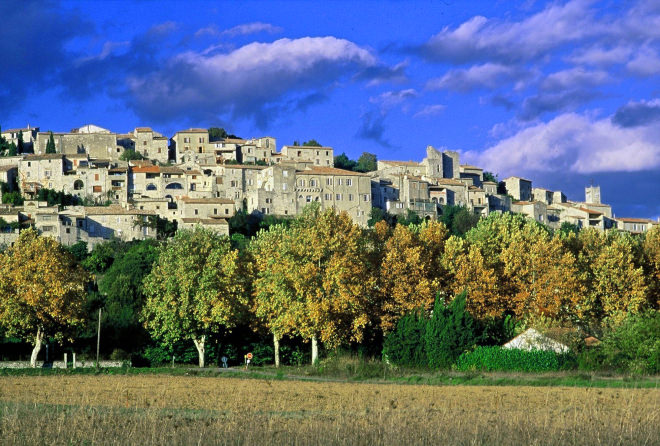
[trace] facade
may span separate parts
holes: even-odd
[[[330,147],[300,146],[283,146],[281,150],[282,160],[299,161],[310,163],[312,165],[318,167],[334,167],[334,150]]]
[[[532,192],[532,181],[523,178],[512,176],[504,179],[505,186],[508,194],[512,196],[514,200],[519,201],[530,201],[533,199]]]

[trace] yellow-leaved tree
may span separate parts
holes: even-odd
[[[40,236],[34,229],[23,230],[16,242],[0,255],[0,323],[5,329],[7,335],[31,341],[34,346],[31,357],[31,366],[34,367],[45,337],[52,337],[60,341],[65,338],[67,329],[80,325],[84,320],[84,307],[86,300],[86,286],[91,279],[90,275],[77,264],[72,256],[54,239]]]

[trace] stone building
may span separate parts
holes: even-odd
[[[67,133],[53,132],[56,151],[59,154],[69,155],[74,154],[88,154],[91,158],[113,160],[118,160],[124,150],[123,146],[118,145],[117,138],[117,134],[106,131],[95,133],[80,132],[72,133]],[[37,134],[34,151],[35,154],[46,154],[46,146],[50,137],[50,132],[39,132]]]
[[[176,162],[183,162],[183,156],[185,152],[192,152],[200,154],[212,152],[214,154],[212,145],[209,145],[209,133],[207,129],[197,128],[191,128],[191,129],[179,131],[170,139],[170,146],[172,151],[175,155]]]
[[[515,201],[530,201],[533,199],[532,190],[532,184],[531,180],[526,179],[519,177],[512,176],[507,178],[503,180],[508,194],[512,196]]]
[[[168,138],[159,133],[154,131],[149,127],[136,127],[132,133],[117,135],[117,141],[119,145],[128,150],[134,150],[145,158],[165,165],[169,159],[169,153]]]
[[[0,136],[5,138],[8,143],[13,143],[18,147],[19,134],[23,133],[22,134],[23,145],[25,153],[30,153],[34,151],[34,143],[39,132],[39,127],[32,127],[28,124],[27,128],[19,128],[2,130]]]
[[[300,161],[307,162],[314,166],[321,167],[334,167],[334,152],[333,148],[329,147],[301,146],[283,146],[281,150],[282,160]]]

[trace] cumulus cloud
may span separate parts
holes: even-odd
[[[586,48],[582,48],[575,51],[567,60],[575,64],[597,66],[605,67],[618,64],[622,64],[628,61],[633,50],[630,46],[622,45],[617,45],[617,46],[609,48],[601,46],[594,46]]]
[[[575,0],[562,4],[554,3],[538,13],[518,22],[493,20],[480,16],[473,17],[454,29],[447,27],[429,39],[418,51],[429,60],[459,63],[486,61],[512,62],[531,59],[542,55],[549,51],[567,43],[582,39],[597,32],[599,27],[593,20],[593,14],[589,7],[592,2],[588,0]]]
[[[542,93],[531,96],[523,100],[521,109],[517,116],[524,121],[529,121],[537,118],[546,113],[575,108],[600,96],[598,92],[588,90],[576,89],[572,89],[553,93]]]
[[[583,174],[598,172],[633,172],[660,168],[660,128],[651,126],[642,128],[623,128],[613,123],[610,118],[596,119],[592,117],[573,113],[565,113],[546,123],[541,123],[527,127],[481,152],[469,151],[464,154],[467,160],[504,175],[521,174],[532,172],[570,172]]]
[[[552,91],[579,88],[591,87],[603,84],[609,81],[610,77],[607,72],[600,70],[590,71],[581,67],[577,67],[556,72],[549,75],[541,82],[540,88],[547,91]]]
[[[649,101],[631,102],[619,108],[613,116],[612,118],[612,122],[621,127],[627,128],[634,127],[643,126],[660,121],[660,100],[658,99]]]
[[[426,118],[435,116],[442,113],[445,109],[447,107],[439,103],[434,105],[428,105],[424,107],[419,111],[412,116],[415,118]]]
[[[525,73],[517,68],[500,64],[486,63],[487,64],[473,66],[467,69],[455,69],[450,71],[440,78],[432,79],[428,81],[426,87],[432,90],[446,89],[455,91],[464,92],[480,88],[487,88],[492,89],[497,87],[506,82],[523,77]]]
[[[185,52],[170,59],[162,69],[143,76],[131,76],[128,80],[129,91],[132,97],[133,105],[140,116],[157,121],[164,121],[185,116],[194,119],[202,119],[230,112],[233,116],[256,117],[270,105],[285,98],[289,94],[305,94],[338,80],[343,76],[378,64],[376,57],[369,51],[347,40],[331,37],[306,37],[297,39],[280,39],[270,43],[251,43],[228,53],[209,55],[196,52]]]
[[[637,53],[627,64],[626,67],[631,73],[644,77],[652,76],[660,74],[660,58],[657,52],[647,46],[643,46]]]

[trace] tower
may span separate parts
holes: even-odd
[[[600,187],[592,185],[585,188],[585,202],[592,204],[601,204],[601,200]]]

